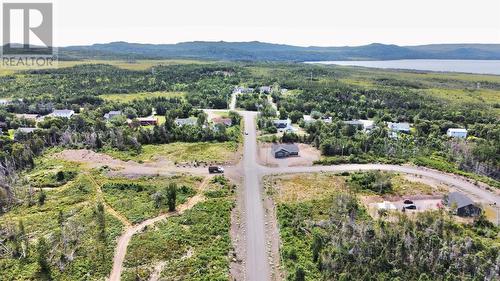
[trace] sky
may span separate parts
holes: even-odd
[[[348,46],[362,45],[376,42],[381,43],[403,45],[415,45],[437,43],[500,43],[500,0],[318,0],[297,1],[293,0],[128,0],[54,0],[55,14],[55,46],[82,45],[120,41],[143,43],[173,43],[189,41],[257,41],[305,46]]]

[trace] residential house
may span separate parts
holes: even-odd
[[[158,119],[152,116],[148,116],[150,117],[141,117],[137,118],[137,120],[140,124],[142,126],[148,126],[153,125],[153,126],[158,124]]]
[[[273,144],[271,150],[272,153],[275,158],[284,158],[294,156],[299,156],[299,147],[295,144]]]
[[[290,126],[291,126],[291,120],[289,119],[285,119],[287,120],[275,120],[273,121],[276,128],[279,129],[284,129]]]
[[[269,86],[263,86],[259,87],[259,92],[262,93],[268,94],[271,93],[271,87]]]
[[[455,138],[467,138],[467,133],[468,133],[467,129],[457,128],[449,128],[447,131],[447,136]]]
[[[216,118],[212,118],[212,122],[215,124],[220,124],[228,127],[232,125],[232,119],[230,118],[214,117]]]
[[[16,132],[25,133],[31,133],[38,129],[39,128],[33,127],[21,127],[17,129]]]
[[[290,119],[285,119],[287,120],[275,120],[273,121],[275,126],[279,132],[295,132],[296,130],[292,125],[292,123]]]
[[[20,119],[33,120],[31,121],[39,122],[41,119],[39,114],[15,114],[16,118]]]
[[[14,134],[14,140],[18,140],[20,135],[30,134],[34,132],[36,130],[38,130],[38,128],[30,127],[21,127],[16,130]]]
[[[410,133],[410,124],[405,122],[403,123],[396,123],[388,122],[387,125],[388,125],[389,133],[390,137],[395,138],[397,138],[399,134],[403,133],[408,134]]]
[[[107,113],[104,116],[105,119],[108,120],[113,118],[114,117],[123,115],[121,111],[111,111]]]
[[[374,127],[374,122],[375,121],[371,120],[357,119],[359,120],[343,121],[343,123],[348,125],[361,127],[363,131],[367,132],[371,131]]]
[[[237,94],[241,94],[252,93],[254,92],[254,89],[252,88],[248,88],[240,86],[239,86],[235,88],[233,92]]]
[[[174,122],[177,126],[181,127],[186,125],[190,125],[193,126],[197,125],[197,120],[199,120],[195,117],[191,117],[187,118],[176,118]]]
[[[483,210],[475,204],[470,198],[463,194],[459,192],[452,192],[448,194],[447,198],[444,203],[455,213],[459,216],[464,217],[472,217],[479,216]]]
[[[76,113],[72,110],[64,109],[62,110],[55,110],[50,114],[48,115],[51,117],[66,118],[70,118]]]

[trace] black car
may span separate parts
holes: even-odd
[[[413,204],[415,203],[411,200],[407,199],[402,202],[405,204]]]
[[[404,209],[415,210],[418,208],[414,205],[412,204],[410,205],[404,206]]]

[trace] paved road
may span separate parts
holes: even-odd
[[[260,183],[262,176],[274,174],[293,173],[332,172],[378,170],[412,174],[439,181],[473,196],[483,202],[500,204],[500,197],[498,192],[490,192],[471,183],[464,178],[429,169],[411,166],[405,166],[378,164],[350,164],[326,166],[282,167],[268,167],[259,165],[257,161],[257,148],[255,118],[257,114],[253,112],[240,111],[239,113],[243,116],[245,124],[245,131],[249,135],[245,135],[244,142],[243,168],[244,174],[244,195],[245,213],[244,217],[246,228],[246,241],[247,245],[246,262],[247,280],[252,281],[262,281],[271,279],[266,243],[267,239],[265,232],[265,224],[264,209]]]
[[[261,197],[260,176],[261,167],[257,164],[257,147],[255,121],[256,113],[252,112],[240,112],[244,119],[245,125],[245,131],[249,133],[244,137],[244,155],[243,160],[244,182],[244,193],[246,241],[247,248],[246,251],[246,272],[247,280],[256,281],[264,281],[270,279],[270,271],[266,246],[265,224],[264,209],[263,202]]]

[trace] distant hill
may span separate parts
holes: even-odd
[[[96,44],[89,46],[75,46],[60,48],[61,59],[105,58],[110,59],[116,58],[145,59],[186,58],[218,60],[243,61],[315,61],[338,60],[383,60],[406,59],[483,59],[487,60],[500,59],[500,44],[443,44],[412,46],[406,46],[388,45],[375,43],[369,45],[353,47],[305,47],[257,42],[189,42],[174,44],[144,44],[121,42],[116,42],[104,44]]]

